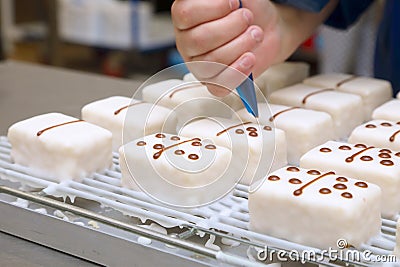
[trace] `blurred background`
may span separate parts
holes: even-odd
[[[107,75],[142,80],[162,69],[183,61],[175,49],[174,35],[169,11],[173,0],[150,0],[144,1],[130,0],[0,0],[1,17],[0,58],[40,63]],[[382,1],[376,1],[353,27],[345,31],[336,30],[323,26],[317,34],[305,42],[289,60],[307,62],[311,64],[311,74],[318,72],[343,72],[369,76],[372,75],[372,62],[374,51],[376,31],[380,16]]]

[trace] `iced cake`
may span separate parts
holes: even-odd
[[[279,89],[302,82],[305,78],[309,76],[310,65],[304,62],[284,62],[272,66],[259,76],[255,81],[258,87],[267,99],[271,93]]]
[[[400,211],[400,199],[398,195],[400,191],[400,152],[396,152],[389,149],[377,148],[361,144],[352,144],[330,141],[315,148],[304,155],[301,159],[300,166],[304,168],[315,168],[321,171],[334,171],[339,175],[343,175],[375,184],[381,187],[382,191],[382,215],[386,217],[391,217]]]
[[[212,143],[211,140],[202,140],[196,137],[190,138],[174,135],[162,133],[157,133],[133,141],[125,145],[120,148],[120,163],[122,175],[122,185],[135,190],[142,190],[146,192],[150,192],[153,197],[164,202],[181,206],[190,206],[200,204],[222,196],[228,192],[235,184],[239,178],[233,175],[238,173],[237,160],[232,159],[232,154],[230,150]]]
[[[388,120],[393,121],[395,122],[400,121],[400,100],[396,99],[392,99],[394,100],[389,101],[375,109],[371,117],[375,120],[379,119],[382,120]]]
[[[331,73],[329,74],[322,74],[311,77],[304,80],[304,83],[313,86],[317,86],[323,88],[334,88],[339,91],[359,95],[363,99],[364,121],[371,120],[371,116],[374,109],[387,101],[389,101],[392,96],[392,87],[389,81],[367,77],[361,77],[347,74],[337,73]]]
[[[335,133],[338,138],[345,139],[355,127],[361,124],[364,120],[362,100],[360,96],[336,91],[333,89],[324,89],[303,84],[297,84],[277,91],[271,94],[270,99],[271,103],[292,106],[296,106],[314,110],[326,112],[331,115],[334,123]]]
[[[287,165],[287,150],[285,134],[282,130],[273,128],[271,122],[267,125],[261,125],[246,121],[241,122],[217,117],[211,117],[194,121],[184,126],[180,131],[180,135],[188,137],[199,137],[205,139],[210,139],[216,144],[232,150],[233,156],[241,158],[240,162],[247,162],[242,174],[240,182],[246,184],[250,184],[254,181],[262,178],[267,175],[269,171],[274,170]]]
[[[243,121],[250,121],[264,125],[268,125],[272,123],[279,129],[285,131],[288,151],[288,160],[289,164],[298,165],[301,156],[308,151],[316,146],[324,143],[335,138],[333,127],[333,122],[331,117],[328,113],[294,107],[279,105],[260,104],[258,105],[259,113],[258,121],[244,109],[241,110],[236,113]]]
[[[354,144],[361,143],[377,147],[384,148],[388,148],[395,151],[400,151],[400,122],[394,122],[382,120],[373,120],[357,127],[354,130],[350,136],[348,142]]]
[[[79,180],[97,171],[101,171],[112,166],[112,134],[107,130],[79,119],[58,113],[49,113],[30,118],[16,123],[9,128],[8,133],[8,138],[12,146],[11,155],[14,162],[21,165],[29,167],[37,175],[47,177],[55,181],[72,180]]]
[[[175,113],[171,110],[167,108],[122,96],[114,96],[88,104],[82,108],[82,118],[86,121],[107,129],[113,133],[113,150],[117,151],[120,146],[125,143],[144,136],[162,131],[174,134],[176,131],[177,119]]]
[[[243,107],[240,97],[234,92],[232,92],[225,97],[216,97],[209,92],[206,86],[197,81],[191,82],[185,82],[182,80],[172,79],[145,86],[142,92],[144,101],[157,104],[174,110],[177,114],[179,119],[179,125],[182,125],[195,118],[205,116],[207,117],[212,116],[230,117],[234,111]]]
[[[249,197],[250,228],[255,231],[301,244],[323,249],[332,248],[337,250],[337,240],[344,239],[351,246],[358,247],[373,237],[379,234],[381,225],[380,208],[381,191],[379,187],[373,184],[339,175],[332,171],[320,171],[313,169],[306,169],[290,166],[278,170],[267,176]]]

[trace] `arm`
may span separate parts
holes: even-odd
[[[268,0],[242,0],[243,8],[239,10],[239,0],[217,0],[209,1],[187,0],[175,0],[172,9],[172,16],[175,28],[177,48],[186,62],[201,61],[218,62],[230,67],[190,68],[199,80],[206,80],[219,83],[230,88],[237,86],[253,71],[256,77],[272,65],[283,61],[292,54],[299,45],[312,34],[315,30],[329,15],[334,9],[337,4],[338,0],[332,0],[318,13],[307,12],[293,7],[273,3]],[[216,95],[226,95],[228,91],[219,89],[215,86],[208,86],[211,92]],[[238,75],[232,70],[236,70],[244,75]]]

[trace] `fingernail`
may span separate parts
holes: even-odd
[[[238,1],[239,0],[229,0],[229,5],[231,10],[235,10],[237,8],[235,8]]]
[[[245,57],[241,59],[239,64],[241,68],[242,67],[244,69],[250,69],[253,65],[253,61],[249,58],[251,57],[246,56]]]
[[[252,29],[250,33],[252,38],[257,42],[261,42],[263,38],[263,33],[258,29]]]
[[[243,16],[248,24],[250,25],[252,21],[252,16],[250,12],[250,11],[244,9],[243,12]]]

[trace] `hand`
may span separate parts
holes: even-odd
[[[242,0],[243,8],[239,9],[239,0],[216,0],[210,1],[188,0],[176,0],[172,7],[172,16],[175,28],[177,48],[186,62],[203,61],[221,63],[210,66],[203,64],[196,65],[188,64],[189,68],[200,81],[208,81],[208,89],[215,95],[222,96],[230,93],[225,89],[209,83],[216,83],[232,89],[239,85],[253,70],[256,75],[272,65],[268,62],[273,62],[276,51],[279,47],[279,35],[275,33],[276,29],[277,14],[274,5],[267,0]],[[266,49],[269,53],[263,53]]]
[[[186,62],[202,61],[215,62],[221,64],[188,64],[189,68],[200,81],[205,81],[211,93],[218,96],[223,96],[229,93],[225,88],[234,89],[253,71],[255,78],[270,66],[283,61],[289,57],[303,41],[311,35],[315,30],[329,15],[337,4],[338,0],[332,0],[318,13],[312,13],[304,11],[285,5],[274,4],[268,0],[242,0],[243,8],[239,9],[239,0],[175,0],[171,11],[175,30],[177,47]],[[209,83],[222,85],[217,86]]]

